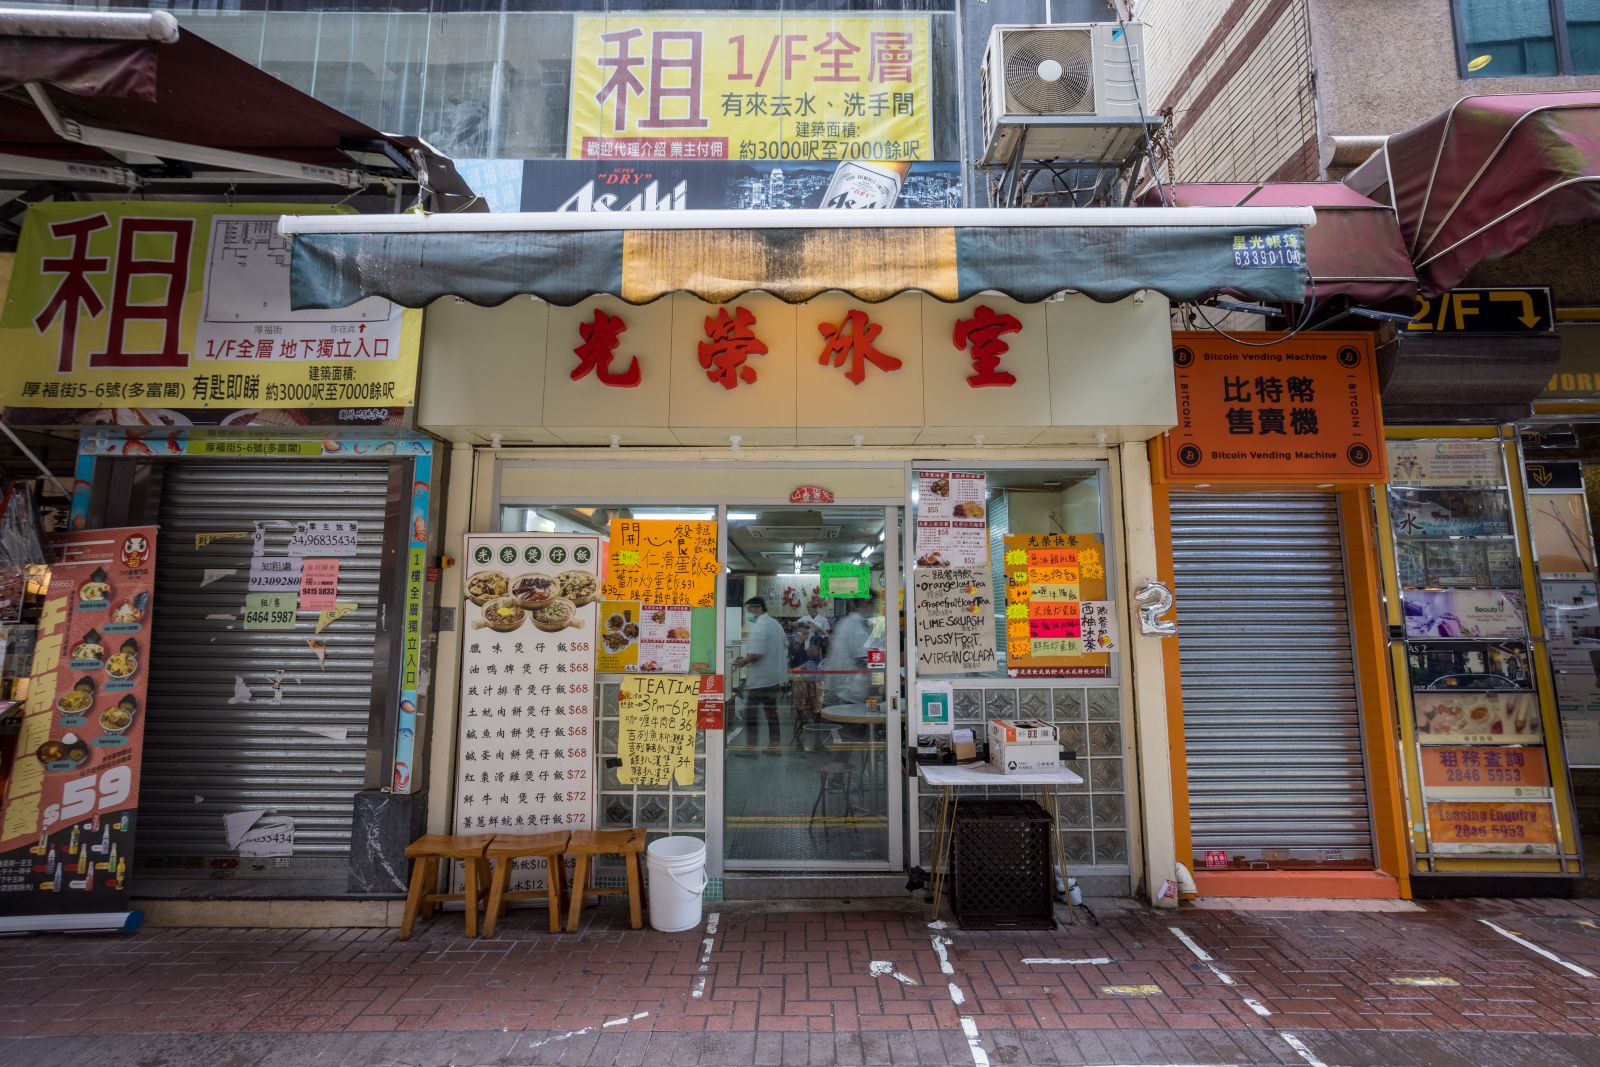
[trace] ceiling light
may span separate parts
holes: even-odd
[[[636,519],[644,519],[674,521],[703,521],[715,519],[715,509],[711,508],[699,509],[631,508],[632,517]]]
[[[877,539],[879,543],[883,543],[885,540],[885,531],[880,531]]]
[[[800,560],[804,555],[804,546],[800,544],[795,544],[793,553],[795,560]]]
[[[875,546],[871,545],[867,545],[860,551],[861,558],[864,559],[870,555],[873,551]]]
[[[755,521],[758,517],[757,513],[752,512],[734,511],[729,511],[726,516],[728,521],[733,522],[750,522]]]

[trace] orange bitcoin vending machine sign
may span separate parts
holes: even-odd
[[[1173,333],[1173,353],[1179,422],[1164,438],[1168,479],[1180,482],[1366,482],[1382,480],[1384,451],[1375,362],[1370,336],[1357,333],[1303,334],[1283,341],[1274,333],[1242,333],[1237,341],[1209,331]]]

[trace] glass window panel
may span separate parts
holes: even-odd
[[[1555,75],[1558,69],[1549,0],[1458,0],[1463,31],[1463,41],[1468,77],[1501,77],[1521,75]]]
[[[999,668],[996,672],[939,676],[956,681],[1006,677],[1004,538],[1008,535],[1033,534],[1095,534],[1105,539],[1102,501],[1104,468],[1085,465],[1080,467],[986,469],[986,516],[989,530],[990,564],[996,605],[995,638]],[[1114,546],[1108,541],[1102,544],[1107,570],[1107,597],[1115,601]],[[1117,676],[1117,654],[1112,654],[1110,679],[1092,681],[1088,684],[1110,684]],[[912,558],[918,555],[914,544]]]

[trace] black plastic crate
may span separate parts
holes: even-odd
[[[965,929],[1053,929],[1055,925],[1053,897],[1054,880],[1049,815],[1038,802],[1014,798],[960,799],[955,826],[952,875],[952,904],[955,915]]]

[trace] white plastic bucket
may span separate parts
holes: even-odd
[[[649,915],[651,927],[662,932],[679,932],[699,926],[702,916],[702,899],[708,880],[706,873],[706,849],[703,840],[688,836],[674,836],[656,839],[646,849],[646,866],[648,873]]]

